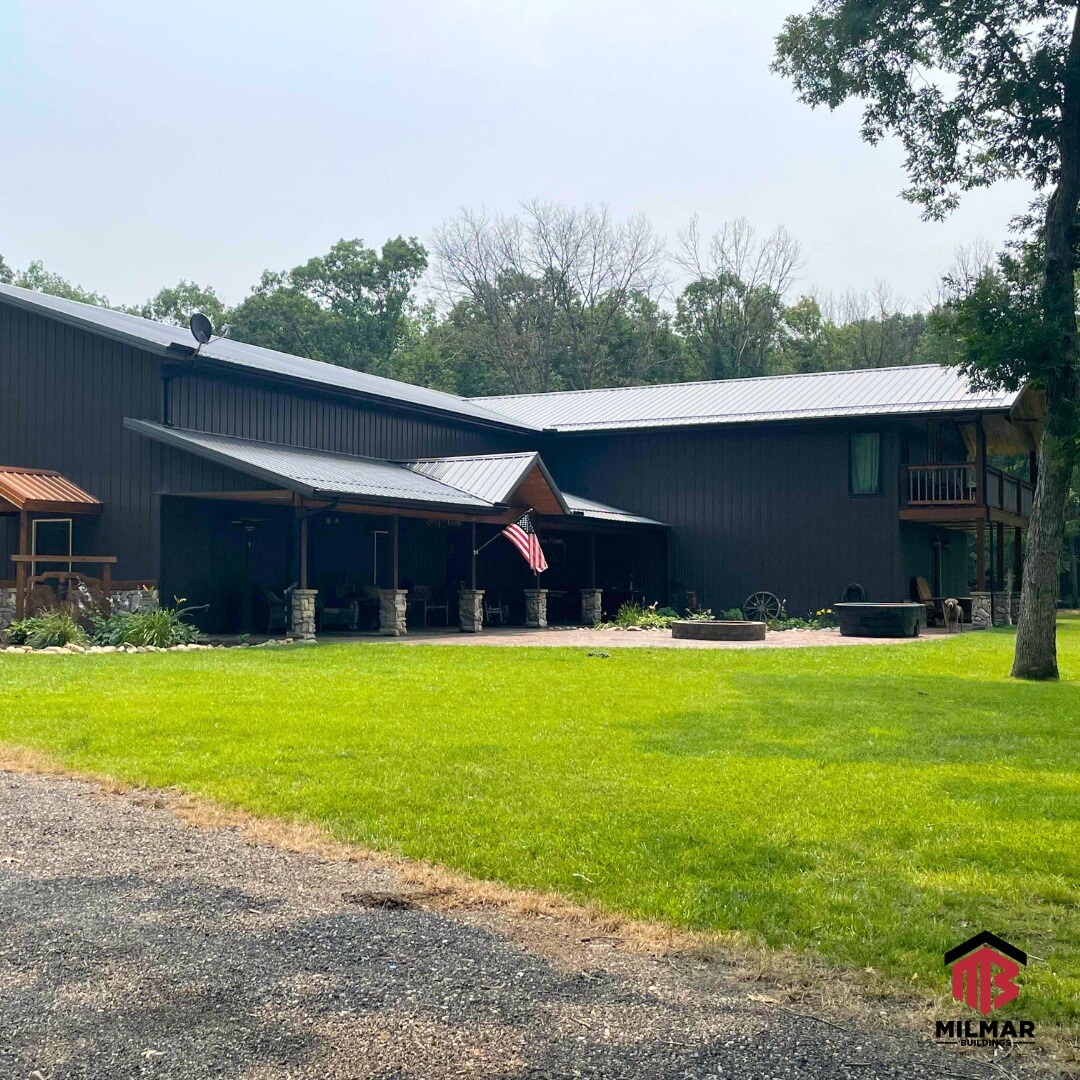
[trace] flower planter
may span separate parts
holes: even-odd
[[[877,637],[916,637],[919,633],[919,623],[924,607],[917,603],[838,603],[833,606],[838,618],[842,636]]]

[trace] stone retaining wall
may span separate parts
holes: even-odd
[[[131,613],[159,609],[159,596],[156,588],[141,588],[130,590],[121,590],[113,592],[110,597],[110,610],[114,613],[126,612]],[[15,591],[13,587],[0,588],[0,631],[4,630],[15,621],[16,610]]]

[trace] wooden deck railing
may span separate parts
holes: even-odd
[[[941,465],[909,465],[903,469],[902,491],[909,506],[972,505],[977,503],[977,475],[975,466],[968,464],[945,464]]]
[[[901,469],[901,498],[908,507],[935,507],[987,505],[1025,518],[1030,516],[1034,494],[1034,484],[990,466],[986,468],[986,489],[981,500],[979,495],[978,468],[975,463],[957,464],[907,465]]]

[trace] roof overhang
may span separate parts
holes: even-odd
[[[95,514],[102,512],[102,505],[100,501],[55,470],[0,466],[0,513],[29,512],[36,513]]]

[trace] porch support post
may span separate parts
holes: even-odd
[[[985,532],[985,522],[981,519],[976,522],[976,590],[980,592],[986,591],[986,555]]]
[[[391,539],[392,543],[391,572],[391,589],[396,590],[398,589],[400,579],[399,568],[399,518],[396,514],[392,519]]]
[[[589,588],[595,590],[596,586],[596,534],[594,530],[590,534],[590,573]]]
[[[380,589],[380,635],[396,637],[403,636],[407,633],[407,591],[398,587],[400,580],[399,553],[399,516],[394,515],[391,520],[391,587],[387,589]]]
[[[582,624],[588,627],[593,627],[599,624],[602,618],[602,590],[595,588],[581,589],[581,614]]]
[[[293,637],[299,640],[314,640],[316,636],[316,602],[317,590],[297,587],[291,591],[290,598],[291,632]]]
[[[26,613],[26,602],[27,564],[19,561],[16,565],[16,579],[15,612],[17,620],[24,618]],[[23,556],[29,555],[29,514],[25,511],[21,511],[19,517],[19,554]]]
[[[459,630],[464,633],[477,633],[483,630],[483,606],[484,590],[473,589],[460,590],[459,597]]]
[[[1004,541],[1004,523],[996,522],[995,550],[995,587],[997,591],[1004,591],[1006,586],[1005,574]]]
[[[477,588],[477,530],[475,521],[471,523],[470,540],[470,590],[475,592]]]
[[[547,612],[547,589],[534,588],[524,590],[526,601],[526,626],[530,628],[544,628],[548,627]]]
[[[1022,527],[1014,527],[1013,532],[1013,562],[1014,590],[1018,590],[1022,582]]]
[[[301,511],[299,534],[299,588],[306,591],[308,587],[308,539],[309,523],[308,516]]]

